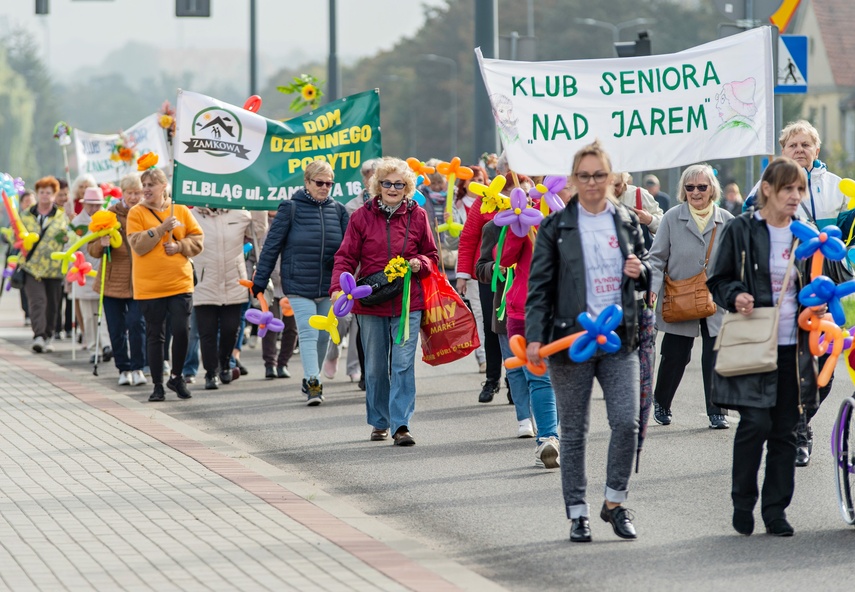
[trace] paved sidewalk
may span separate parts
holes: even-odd
[[[407,538],[311,486],[132,399],[92,384],[84,372],[70,371],[52,363],[49,355],[37,356],[0,339],[0,531],[0,583],[10,590],[330,590],[500,590],[495,584]]]

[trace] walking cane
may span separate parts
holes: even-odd
[[[101,356],[100,339],[100,330],[103,313],[103,305],[105,285],[106,265],[110,247],[107,246],[102,256],[100,272],[100,283],[99,304],[97,314],[96,336],[95,349],[95,360],[93,374],[98,377],[98,364]]]

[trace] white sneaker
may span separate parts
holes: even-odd
[[[118,380],[118,385],[120,386],[131,385],[131,371],[121,371]]]
[[[130,384],[133,386],[146,385],[148,382],[142,370],[136,370],[131,373],[130,380]]]
[[[53,353],[54,351],[54,346],[51,339],[49,337],[46,341],[45,339],[44,352],[47,353]]]
[[[551,469],[560,467],[559,460],[559,442],[556,437],[550,436],[542,441],[538,446],[536,450],[535,461],[535,466]]]
[[[169,375],[171,368],[169,361],[164,361],[163,364],[163,374],[165,375]]]
[[[323,364],[323,374],[326,378],[331,380],[334,379],[337,371],[338,363],[338,358],[331,360],[325,360]]]
[[[258,340],[258,336],[256,335],[250,335],[248,342],[248,344],[249,348],[254,349],[257,347]]]
[[[527,418],[518,422],[518,438],[532,438],[535,436],[531,418]]]
[[[33,351],[37,353],[42,353],[44,350],[46,344],[44,338],[40,336],[34,339],[32,346]]]

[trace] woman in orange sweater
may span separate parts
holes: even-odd
[[[146,339],[147,355],[154,389],[148,401],[163,401],[165,397],[163,382],[163,354],[167,312],[169,316],[172,335],[172,373],[166,385],[182,399],[189,399],[191,395],[183,379],[183,362],[186,357],[194,281],[192,264],[189,258],[199,254],[203,247],[203,233],[187,206],[173,204],[167,193],[168,178],[161,170],[152,168],[142,172],[143,200],[129,211],[127,219],[127,233],[132,252],[132,279],[134,299],[139,301],[146,324]]]

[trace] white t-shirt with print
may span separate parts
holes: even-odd
[[[789,224],[783,228],[778,228],[767,224],[770,237],[770,268],[773,296],[773,301],[776,305],[779,299],[783,282],[790,260],[795,255],[791,252],[793,237]],[[798,288],[795,268],[793,268],[790,277],[784,299],[780,304],[778,339],[778,345],[792,345],[797,343]]]
[[[615,206],[608,202],[606,209],[598,214],[591,214],[578,204],[578,218],[586,270],[586,290],[587,312],[593,316],[597,316],[608,306],[614,304],[621,305],[621,284],[623,273],[624,259],[619,244],[614,220]]]

